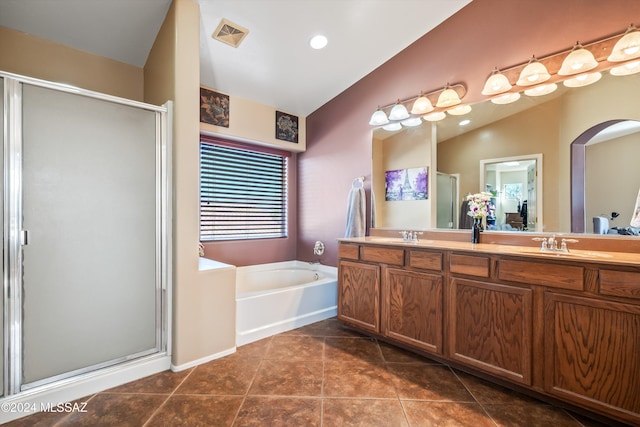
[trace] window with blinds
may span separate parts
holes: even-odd
[[[287,237],[286,217],[287,173],[287,156],[260,152],[201,141],[200,148],[200,240],[227,240]]]

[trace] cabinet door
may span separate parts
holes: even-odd
[[[613,416],[635,425],[640,424],[640,394],[637,389],[640,382],[640,307],[636,305],[616,303],[549,292],[545,294],[545,390],[552,395]]]
[[[450,323],[450,357],[455,360],[504,378],[527,385],[531,385],[532,319],[532,291],[528,289],[453,278],[451,282],[449,319]]]
[[[338,319],[364,330],[380,333],[380,266],[346,261],[340,261],[339,266],[338,309]]]
[[[412,272],[389,268],[383,283],[383,334],[389,337],[435,354],[442,355],[442,332],[443,280],[441,275]]]

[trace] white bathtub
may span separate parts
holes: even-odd
[[[284,262],[241,267],[236,268],[236,345],[239,346],[253,342],[269,336],[332,317],[337,314],[337,269],[333,267],[299,261]]]

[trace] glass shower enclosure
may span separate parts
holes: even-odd
[[[159,107],[6,73],[0,73],[2,132],[2,177],[3,261],[2,328],[3,338],[1,390],[5,398],[28,391],[47,390],[77,378],[134,361],[167,356],[170,243],[170,165],[167,129],[170,106]]]

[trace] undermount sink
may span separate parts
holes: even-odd
[[[611,254],[594,251],[575,250],[570,250],[569,252],[553,251],[543,251],[538,247],[517,246],[497,245],[496,248],[501,251],[519,253],[525,253],[529,254],[561,257],[576,258],[612,258]]]
[[[583,251],[575,252],[572,251],[568,252],[540,252],[545,253],[562,257],[571,257],[592,258],[612,258],[612,255],[610,254],[603,253],[591,251]]]

